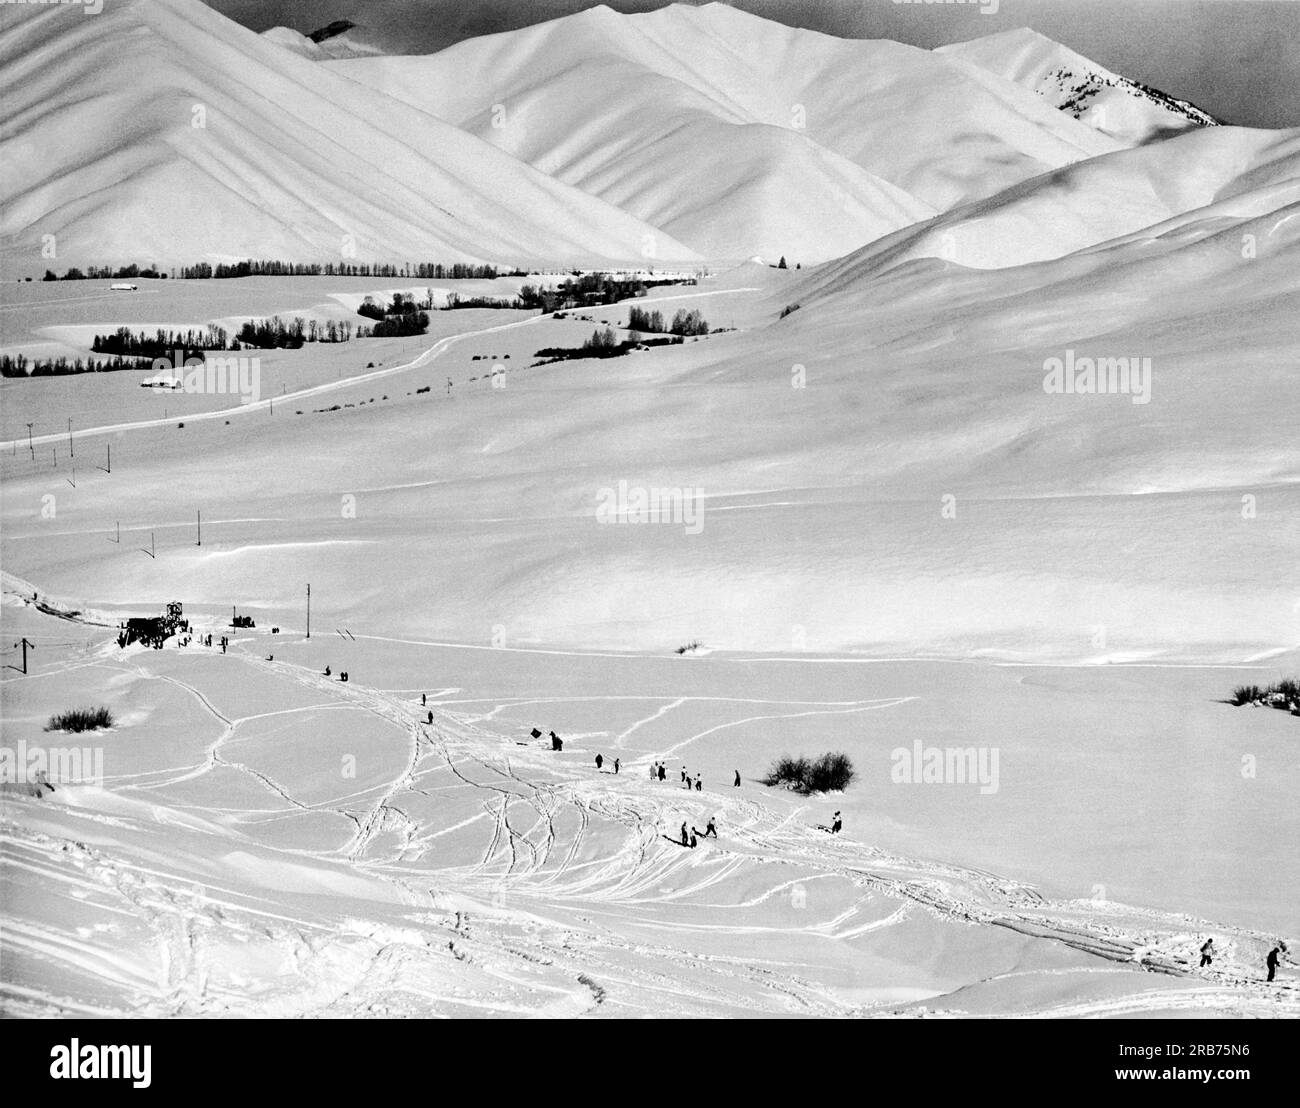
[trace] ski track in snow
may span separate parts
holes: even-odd
[[[233,651],[230,662],[311,692],[304,706],[230,717],[197,685],[148,669],[151,651],[119,657],[103,650],[74,665],[115,667],[138,678],[160,679],[190,696],[221,729],[198,764],[108,780],[108,792],[143,799],[156,822],[173,822],[169,810],[212,821],[223,851],[246,840],[237,815],[158,799],[168,790],[222,768],[246,774],[278,807],[239,815],[333,815],[351,834],[336,848],[276,847],[278,857],[383,884],[403,908],[399,927],[387,902],[368,923],[365,904],[350,899],[347,920],[241,887],[224,888],[152,849],[147,866],[105,837],[104,827],[141,828],[140,820],[23,798],[5,807],[0,846],[10,878],[61,889],[115,921],[101,936],[49,918],[5,915],[6,963],[18,957],[103,981],[119,1002],[98,1005],[20,981],[0,982],[1,1005],[8,1014],[201,1015],[528,1014],[544,1018],[636,1010],[672,1015],[737,1012],[819,1015],[915,1014],[903,1003],[853,1001],[798,972],[798,965],[717,953],[706,937],[794,933],[844,941],[903,925],[921,912],[948,923],[1000,929],[1079,951],[1097,962],[1092,972],[1123,976],[1118,993],[1029,1007],[1014,1015],[1095,1017],[1178,1011],[1300,1016],[1300,997],[1289,979],[1267,987],[1233,955],[1236,939],[1262,943],[1264,934],[1214,925],[1222,950],[1209,972],[1194,968],[1192,936],[1209,928],[1202,920],[1104,902],[1044,900],[1032,887],[969,867],[904,858],[810,826],[800,807],[784,811],[731,788],[694,794],[642,779],[650,757],[633,758],[621,776],[591,772],[483,729],[503,710],[556,698],[442,701],[423,706],[400,694],[333,680],[293,664]],[[400,770],[380,785],[328,804],[305,803],[288,784],[226,756],[224,749],[243,723],[344,708],[370,713],[407,736]],[[694,700],[735,704],[738,716],[669,745],[659,756],[751,719],[890,710],[912,697],[829,703],[717,697],[615,697],[595,699],[652,701],[655,709],[619,731],[614,746]],[[846,881],[859,892],[841,911],[794,927],[727,921],[727,916],[824,880]],[[693,852],[668,841],[686,810],[705,807],[717,816],[722,837]],[[438,824],[410,814],[412,806],[468,792],[479,810]],[[459,841],[477,835],[476,860],[452,867],[438,862],[440,840]],[[727,895],[729,880],[776,863],[763,891],[740,899]],[[27,817],[48,816],[88,828],[77,837],[28,826]],[[926,1013],[962,1014],[962,989],[929,999]],[[222,973],[234,950],[271,973]],[[1154,988],[1143,970],[1186,983]],[[741,717],[756,704],[789,710]],[[116,927],[126,927],[136,945],[113,938]],[[1084,970],[1022,970],[1029,977]],[[991,975],[990,986],[1018,976]]]

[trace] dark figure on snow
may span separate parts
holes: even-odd
[[[1204,943],[1200,949],[1201,956],[1200,965],[1201,968],[1212,964],[1214,949],[1214,940],[1211,938]]]
[[[1268,953],[1266,957],[1267,975],[1267,982],[1273,982],[1275,978],[1275,974],[1278,966],[1280,950],[1280,946],[1274,946]]]
[[[427,722],[432,725],[433,719],[433,714],[431,710],[427,714]]]
[[[324,670],[323,675],[327,677],[332,676],[331,666],[327,665]]]
[[[692,779],[689,775],[685,777],[685,786],[688,791],[692,789],[693,783]]]
[[[617,756],[614,762],[614,772],[616,775],[619,773],[620,765],[620,760]]]
[[[683,846],[689,846],[689,839],[686,822],[683,822],[681,829],[681,842]]]
[[[692,833],[690,834],[689,843],[690,848],[694,849],[697,845],[697,838],[694,829],[692,829]]]
[[[833,820],[830,833],[837,834],[842,830],[842,821],[840,812],[837,810],[834,814]]]
[[[683,765],[681,772],[681,780],[685,783],[688,779],[686,769]]]
[[[661,782],[665,781],[666,777],[666,766],[661,762],[658,769],[658,780]]]
[[[653,782],[658,779],[658,763],[652,763],[650,770],[650,778]]]
[[[695,781],[694,786],[695,791],[702,791],[702,779],[698,777]]]
[[[427,694],[422,693],[422,706],[427,706]]]
[[[712,816],[707,823],[704,835],[706,837],[713,836],[711,837],[717,838],[715,820]]]
[[[741,776],[738,770],[736,770],[733,785],[733,787],[741,787]]]
[[[348,682],[349,678],[347,671],[343,671],[340,676],[340,680],[343,682]]]
[[[599,770],[603,767],[603,755],[598,753],[595,757],[595,761],[596,767]]]

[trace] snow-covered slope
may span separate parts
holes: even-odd
[[[355,25],[348,25],[344,22],[346,29],[333,33],[326,33],[331,27],[315,32],[310,36],[288,27],[276,26],[261,33],[263,38],[302,56],[316,61],[332,59],[368,56],[384,53],[381,49],[367,42],[357,32]]]
[[[1154,237],[1182,223],[1213,223],[1216,230],[1236,220],[1267,216],[1300,202],[1300,130],[1270,131],[1228,127],[1202,128],[1168,140],[1099,157],[1023,182],[987,199],[948,211],[932,220],[886,236],[828,268],[858,268],[874,272],[918,258],[936,258],[974,268],[999,268],[1055,259],[1124,236]]]
[[[331,69],[448,120],[552,174],[664,227],[703,253],[736,259],[758,252],[821,261],[937,210],[981,197],[1045,171],[1119,148],[1120,143],[1071,118],[1018,84],[940,55],[891,42],[844,40],[767,21],[716,3],[697,8],[679,5],[626,17],[603,7],[524,29],[462,42],[433,56],[368,58],[330,63]]]
[[[966,62],[1037,92],[1059,109],[1130,146],[1200,127],[1216,125],[1216,119],[1194,105],[1110,71],[1065,46],[1025,27],[938,48],[937,53]]]
[[[692,252],[639,220],[542,174],[455,127],[358,85],[226,19],[196,0],[114,0],[93,20],[67,5],[34,8],[5,5],[0,16],[0,77],[6,90],[0,134],[0,160],[5,165],[0,242],[7,254],[41,263],[45,235],[55,236],[57,263],[144,261],[164,264],[219,258],[597,261],[690,258]]]

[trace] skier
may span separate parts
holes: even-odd
[[[614,764],[614,772],[616,776],[619,773],[620,765],[620,758],[616,757]]]
[[[685,778],[685,786],[688,791],[692,789],[693,782],[691,777],[688,774]]]
[[[689,846],[689,841],[686,822],[684,821],[681,827],[681,842],[683,846]]]
[[[431,710],[427,714],[427,723],[432,725],[433,721],[433,714]]]
[[[684,765],[681,770],[681,778],[682,782],[686,782],[688,779],[686,769]]]
[[[715,820],[712,816],[707,823],[704,835],[706,837],[713,836],[711,837],[717,838]]]
[[[596,767],[598,771],[602,769],[603,763],[603,755],[599,753],[595,757],[595,761]]]
[[[658,773],[658,780],[661,782],[665,781],[666,777],[666,768],[664,764],[660,762]]]
[[[735,772],[735,777],[733,787],[741,787],[741,778],[740,774],[737,769]]]
[[[1273,982],[1274,981],[1279,959],[1280,947],[1276,945],[1268,952],[1266,957],[1267,975],[1267,982]]]
[[[695,780],[694,787],[695,791],[702,791],[702,779],[697,777]]]
[[[327,666],[325,667],[323,675],[327,677],[332,675],[331,667],[327,663]]]
[[[1201,956],[1200,967],[1204,968],[1212,963],[1214,951],[1214,940],[1211,938],[1204,943],[1200,949]]]
[[[689,845],[691,849],[696,848],[697,844],[697,837],[693,828],[689,840]]]
[[[427,694],[422,693],[422,706],[427,706]]]
[[[838,834],[842,828],[842,821],[840,812],[837,810],[834,814],[831,830],[831,834]]]

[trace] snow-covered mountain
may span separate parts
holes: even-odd
[[[1061,110],[1130,146],[1217,123],[1213,116],[1185,100],[1181,100],[1113,72],[1057,42],[1027,28],[1021,28],[938,48],[937,53],[969,63],[1034,91]]]
[[[1039,95],[1007,79],[929,51],[885,41],[845,40],[764,20],[717,3],[697,7],[675,5],[647,14],[621,15],[604,6],[531,27],[465,41],[429,57],[376,57],[327,63],[343,75],[447,120],[577,187],[613,202],[713,257],[786,254],[808,262],[838,256],[885,233],[954,205],[984,197],[1032,176],[1122,147],[1121,143],[1057,110]]]
[[[670,237],[599,199],[557,181],[451,125],[358,84],[228,20],[196,0],[114,0],[93,20],[70,6],[4,7],[0,17],[0,77],[6,90],[0,127],[0,160],[4,165],[0,243],[8,256],[41,264],[138,261],[164,264],[230,258],[541,261],[566,263],[690,259],[695,255]],[[40,252],[52,240],[56,254]]]

